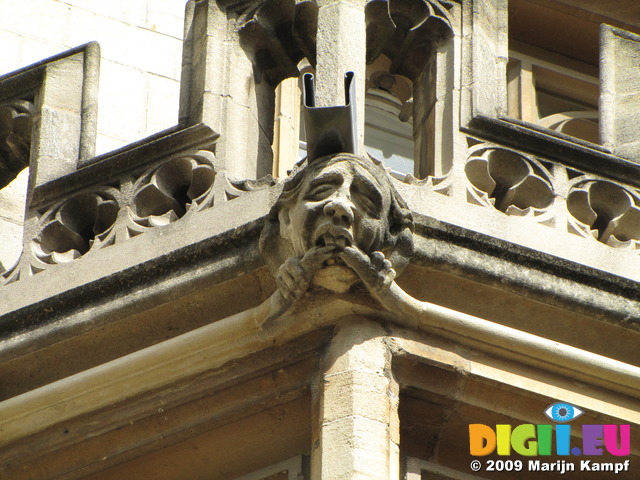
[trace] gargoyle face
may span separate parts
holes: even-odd
[[[394,188],[385,169],[371,159],[346,153],[317,158],[311,163],[302,163],[284,183],[282,192],[270,213],[261,234],[260,249],[274,277],[286,260],[293,258],[301,259],[315,247],[335,246],[336,255],[325,261],[324,266],[342,267],[338,254],[347,246],[355,247],[369,255],[377,251],[382,252],[399,274],[408,262],[413,243],[412,236],[413,226],[412,215]]]
[[[381,249],[388,227],[388,215],[392,193],[387,186],[382,184],[365,168],[353,161],[339,161],[326,165],[304,179],[300,186],[297,202],[281,212],[280,221],[280,234],[291,242],[295,255],[301,256],[313,246],[336,246],[338,250],[348,246],[357,246],[366,253]]]

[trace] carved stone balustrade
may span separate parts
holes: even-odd
[[[172,129],[115,152],[91,159],[74,172],[35,189],[26,224],[27,234],[23,254],[18,264],[3,276],[3,283],[7,284],[42,271],[56,264],[67,263],[123,242],[151,230],[188,219],[196,213],[235,199],[248,192],[275,183],[268,177],[261,182],[248,182],[229,179],[216,161],[215,148],[217,134],[202,124],[184,129]]]

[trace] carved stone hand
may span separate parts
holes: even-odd
[[[353,269],[373,296],[388,310],[397,314],[413,315],[421,309],[421,302],[415,299],[405,292],[395,281],[396,273],[391,263],[382,252],[378,251],[368,255],[357,247],[347,247],[339,255],[346,265]]]
[[[373,252],[370,256],[363,251],[356,247],[346,247],[338,256],[350,267],[355,271],[372,294],[376,296],[384,290],[388,289],[396,277],[396,273],[390,261],[386,259],[384,253],[377,251]]]
[[[285,261],[280,267],[276,276],[276,283],[278,290],[272,295],[271,304],[271,311],[268,319],[277,317],[288,310],[309,288],[312,279],[315,273],[321,268],[324,263],[336,254],[336,246],[316,246],[308,250],[302,258],[292,257]]]
[[[276,277],[276,284],[283,298],[288,301],[293,302],[300,298],[309,288],[314,273],[319,270],[323,263],[330,259],[336,252],[335,246],[325,246],[323,247],[313,247],[306,252],[302,258],[292,257],[285,261],[281,266]]]

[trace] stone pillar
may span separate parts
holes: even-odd
[[[216,144],[216,155],[224,169],[234,178],[258,178],[271,173],[272,163],[271,143],[272,139],[275,94],[271,85],[263,79],[256,81],[253,62],[242,48],[238,31],[240,26],[213,0],[190,0],[185,16],[185,40],[184,44],[180,104],[180,122],[183,126],[203,122],[221,135]]]
[[[358,146],[360,152],[364,152],[364,118],[366,71],[366,47],[365,0],[319,0],[317,40],[316,107],[325,107],[345,104],[344,74],[348,71],[353,71],[355,75],[356,90]]]
[[[399,388],[391,373],[391,355],[384,341],[385,330],[378,324],[364,319],[348,319],[339,329],[328,348],[323,360],[323,369],[314,387],[314,433],[311,466],[313,480],[361,479],[366,480],[397,480],[399,476],[399,421],[398,412]]]
[[[508,10],[507,0],[474,0],[464,3],[463,23],[463,41],[466,45],[463,61],[463,87],[462,125],[467,125],[475,116],[484,115],[494,118],[507,113],[506,68],[508,57]]]
[[[600,131],[602,144],[616,155],[640,162],[640,36],[608,25],[602,25],[600,33],[601,47],[600,69],[601,85],[600,114]]]
[[[95,146],[97,119],[97,96],[100,56],[100,50],[97,43],[94,42],[75,48],[15,73],[6,80],[10,84],[14,76],[17,83],[29,84],[36,77],[39,84],[33,89],[37,91],[31,143],[30,183],[33,188],[75,171],[81,161],[91,158],[95,152]]]

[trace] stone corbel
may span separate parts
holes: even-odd
[[[349,154],[337,154],[320,158],[308,165],[304,164],[286,181],[281,195],[271,211],[262,232],[260,244],[262,253],[276,279],[277,290],[261,305],[252,311],[253,327],[269,336],[303,327],[300,323],[327,322],[332,318],[359,313],[367,317],[391,321],[405,327],[450,339],[458,343],[550,372],[637,397],[638,389],[637,367],[613,360],[564,344],[415,298],[403,290],[395,280],[408,261],[412,250],[413,225],[411,216],[383,169],[373,161]],[[363,185],[368,182],[374,188],[368,192]]]

